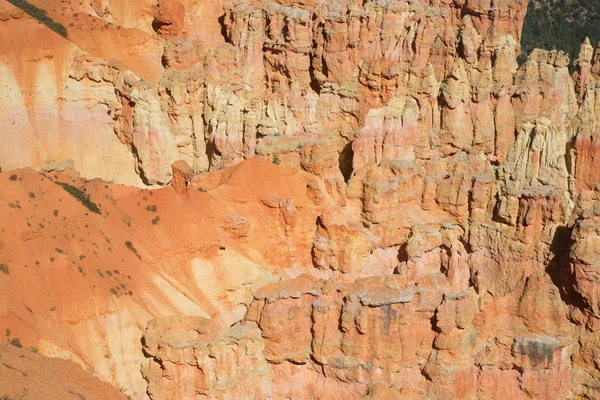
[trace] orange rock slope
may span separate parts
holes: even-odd
[[[255,291],[278,276],[292,275],[311,266],[311,240],[319,208],[307,196],[308,174],[284,168],[259,160],[250,160],[233,169],[195,180],[180,194],[172,187],[152,191],[107,184],[99,180],[86,182],[71,173],[41,173],[28,169],[0,173],[0,218],[2,225],[0,232],[0,330],[7,329],[26,346],[35,345],[43,354],[71,359],[85,366],[98,376],[135,393],[146,392],[139,365],[143,359],[141,335],[149,319],[169,315],[199,315],[226,326],[242,319]],[[76,199],[89,198],[88,207]],[[96,204],[98,213],[92,211]]]
[[[128,399],[125,395],[107,383],[101,381],[71,362],[54,358],[49,358],[36,354],[32,351],[5,344],[0,343],[0,398],[5,400],[16,399],[45,400],[64,399],[123,400]]]
[[[597,144],[600,50],[585,40],[570,77],[566,54],[536,49],[521,67],[516,62],[527,1],[260,1],[202,2],[163,0],[156,2],[11,0],[0,3],[0,77],[1,163],[0,186],[0,325],[27,346],[35,345],[42,354],[70,358],[135,398],[170,399],[206,398],[307,399],[600,399],[600,285],[598,256],[600,205]]]

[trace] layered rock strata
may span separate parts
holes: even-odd
[[[598,239],[597,102],[600,50],[584,42],[573,77],[568,73],[569,58],[561,52],[536,50],[520,68],[515,61],[527,2],[439,1],[357,2],[236,1],[199,6],[189,1],[162,1],[124,9],[115,1],[70,4],[61,12],[35,1],[57,24],[80,13],[82,19],[42,48],[34,43],[27,49],[26,68],[18,69],[7,47],[0,58],[7,94],[1,98],[2,137],[15,146],[0,149],[4,169],[29,165],[55,172],[72,165],[84,174],[133,185],[173,185],[152,193],[75,179],[58,172],[47,178],[29,170],[1,175],[5,204],[1,210],[9,221],[28,220],[0,234],[0,263],[10,269],[0,276],[8,306],[0,310],[1,322],[53,354],[71,357],[139,398],[260,398],[594,399],[600,397]],[[55,251],[66,232],[44,230],[56,216],[33,199],[61,188],[43,178],[70,183],[102,198],[101,216],[90,218],[98,241],[116,239],[127,260],[104,249],[69,247],[66,254],[101,255],[143,278],[136,282],[145,297],[113,297],[91,291],[109,287],[98,278],[73,285],[94,293],[86,307],[69,305],[56,319],[50,311],[30,313],[12,268],[34,265],[19,240],[43,243],[44,254]],[[18,31],[49,32],[16,6],[2,4],[0,31],[16,41]],[[48,273],[35,304],[46,304],[63,285]],[[136,44],[125,52],[118,46],[96,49],[90,32],[99,39]],[[108,316],[122,317],[114,330],[97,328]],[[133,214],[154,193],[156,204]],[[95,261],[81,268],[107,272]],[[100,342],[105,353],[90,350],[89,344]],[[141,222],[132,241],[127,229]],[[89,230],[82,212],[74,220]],[[198,29],[201,13],[208,24]],[[66,209],[52,203],[59,216]],[[29,286],[37,275],[27,272]]]

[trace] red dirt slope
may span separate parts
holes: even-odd
[[[97,379],[77,365],[71,362],[42,356],[31,351],[0,343],[0,399],[39,400],[71,399],[80,400],[115,400],[126,399],[125,395],[112,386]]]

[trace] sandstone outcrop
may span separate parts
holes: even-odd
[[[143,372],[149,383],[148,394],[153,399],[188,399],[198,397],[221,399],[234,398],[245,398],[264,399],[271,398],[271,384],[274,375],[263,355],[264,343],[259,329],[250,325],[232,327],[220,330],[212,320],[201,317],[167,317],[151,321],[143,335],[144,349],[153,359]],[[167,379],[171,384],[164,384]]]
[[[568,57],[561,52],[534,50],[520,67],[516,61],[527,1],[290,1],[286,0],[194,2],[190,0],[143,1],[127,7],[117,0],[85,2],[30,1],[49,16],[41,26],[19,1],[0,3],[0,82],[6,89],[0,99],[0,139],[11,145],[0,148],[2,170],[31,166],[45,170],[41,174],[27,168],[0,174],[0,241],[0,325],[44,354],[73,359],[136,398],[379,399],[592,399],[600,397],[600,286],[598,265],[600,204],[597,139],[600,49],[585,41],[571,77]]]

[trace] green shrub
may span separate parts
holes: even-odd
[[[40,22],[59,35],[66,39],[67,37],[67,31],[64,25],[54,21],[53,19],[48,16],[46,11],[35,6],[24,0],[8,0],[9,2]]]
[[[600,37],[600,25],[598,21],[600,17],[600,9],[598,5],[598,0],[531,0],[528,8],[523,27],[522,40],[522,53],[519,59],[519,63],[523,63],[535,47],[547,50],[561,50],[568,54],[571,62],[577,59],[581,44],[586,37],[590,38],[592,46],[596,46]],[[573,63],[569,67],[573,72]]]
[[[69,184],[61,182],[55,182],[59,185],[66,191],[74,197],[88,209],[93,212],[101,215],[101,212],[97,204],[92,201],[89,196],[78,188]]]
[[[133,242],[127,241],[125,243],[126,247],[136,255],[139,260],[141,260],[141,258],[137,251],[137,250],[132,243]]]

